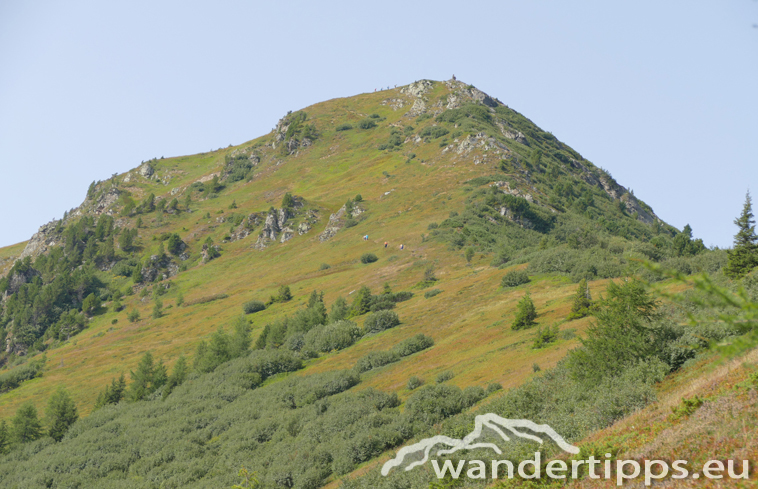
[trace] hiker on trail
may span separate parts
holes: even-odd
[[[403,250],[404,248],[404,244],[401,244],[400,246],[400,250]]]
[[[453,73],[452,80],[455,81],[456,79],[456,78],[454,74]]]
[[[388,242],[385,241],[384,246],[384,248],[387,248],[388,246]]]

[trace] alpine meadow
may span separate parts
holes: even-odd
[[[447,81],[420,80],[406,86],[327,101],[284,115],[270,133],[242,144],[189,156],[157,157],[109,180],[92,182],[82,204],[41,227],[29,241],[0,249],[0,479],[3,488],[293,488],[612,487],[585,474],[576,481],[437,477],[430,464],[381,476],[381,466],[403,447],[437,434],[462,439],[473,429],[475,415],[486,413],[548,425],[582,452],[566,454],[557,445],[524,440],[507,444],[498,459],[518,461],[539,448],[545,460],[611,456],[615,459],[686,458],[694,468],[708,460],[758,460],[758,244],[750,194],[736,211],[733,249],[708,249],[689,225],[677,230],[611,175],[495,97],[455,78]],[[447,460],[493,458],[484,447],[438,457]],[[748,481],[724,479],[712,487],[747,487]],[[689,487],[690,479],[669,487]]]

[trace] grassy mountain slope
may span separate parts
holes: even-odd
[[[125,174],[92,185],[85,203],[36,235],[21,255],[54,257],[55,249],[68,246],[66,231],[86,217],[113,216],[116,248],[112,257],[82,259],[102,283],[97,292],[104,304],[87,319],[85,329],[67,338],[50,336],[36,323],[36,337],[22,341],[20,315],[2,324],[9,350],[3,357],[5,371],[46,352],[44,374],[0,395],[0,418],[8,419],[28,400],[41,410],[58,385],[65,384],[83,415],[89,414],[104,386],[114,377],[134,369],[146,350],[172,366],[181,353],[192,358],[199,343],[222,326],[229,330],[248,300],[266,301],[287,284],[295,297],[249,316],[254,340],[269,324],[302,310],[312,291],[323,291],[327,309],[341,296],[350,302],[363,285],[378,294],[386,282],[395,291],[412,291],[415,296],[395,306],[401,326],[364,337],[350,347],[305,360],[305,368],[282,379],[314,376],[352,367],[369,352],[386,349],[422,332],[436,341],[433,347],[365,374],[351,393],[373,388],[398,394],[401,402],[409,398],[408,379],[415,374],[429,382],[446,370],[456,375],[449,383],[463,388],[496,382],[512,388],[535,376],[535,366],[551,368],[575,346],[589,324],[589,318],[566,322],[579,278],[587,278],[592,296],[597,297],[611,278],[641,271],[632,258],[649,258],[689,270],[719,267],[724,256],[702,252],[702,245],[660,221],[652,210],[579,154],[508,107],[465,83],[420,81],[402,88],[328,101],[285,116],[270,134],[240,145],[191,156],[154,159]],[[559,339],[544,349],[532,349],[536,329],[511,330],[517,303],[528,289],[535,304],[540,327],[559,326]],[[261,237],[271,230],[266,221],[277,216],[287,193],[294,196],[296,204],[272,241]],[[505,272],[526,269],[532,281],[517,287],[501,287]],[[165,265],[154,265],[174,232],[187,247],[179,253],[166,253]],[[119,235],[137,228],[134,250],[119,249]],[[152,319],[153,297],[160,288],[163,316]],[[19,255],[20,245],[0,249],[0,258]],[[155,280],[134,280],[134,263]],[[346,217],[345,202],[360,195],[352,205],[361,211]],[[379,258],[375,263],[361,264],[360,255],[371,252]],[[6,296],[19,273],[6,275]],[[431,265],[437,280],[424,283],[425,272]],[[123,311],[114,311],[114,298],[122,293]],[[136,309],[142,319],[130,323],[126,314]],[[221,256],[204,258],[216,244]],[[336,230],[330,238],[321,235],[330,226]],[[443,291],[432,297],[424,297],[431,288]],[[103,241],[91,246],[98,253],[105,245]],[[362,327],[365,314],[353,319]],[[50,280],[43,272],[40,285]]]

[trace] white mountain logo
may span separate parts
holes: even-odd
[[[431,451],[437,444],[449,447],[437,450],[436,455],[441,456],[450,454],[463,449],[490,448],[498,454],[502,454],[501,450],[496,444],[477,440],[482,436],[482,431],[485,426],[496,433],[505,441],[510,441],[509,433],[513,436],[531,440],[542,444],[544,439],[522,430],[528,430],[534,433],[541,433],[548,436],[564,451],[574,454],[579,454],[579,448],[566,442],[562,437],[549,426],[544,424],[537,424],[529,420],[522,420],[506,419],[492,413],[475,416],[475,429],[462,439],[451,438],[443,435],[439,435],[422,440],[417,443],[401,448],[394,459],[389,460],[383,465],[381,473],[384,477],[395,467],[400,466],[408,455],[416,455],[423,451],[423,459],[408,464],[405,470],[410,470],[427,462]]]

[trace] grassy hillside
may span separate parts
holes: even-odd
[[[393,306],[402,324],[377,334],[365,334],[349,348],[302,356],[303,368],[276,376],[249,394],[235,393],[234,398],[251,400],[279,384],[303,385],[353,366],[370,352],[386,350],[421,333],[434,339],[434,346],[360,375],[360,382],[339,395],[357,401],[361,392],[396,393],[401,404],[412,397],[407,380],[416,375],[430,385],[443,371],[455,374],[446,384],[463,388],[499,383],[508,390],[557,365],[585,333],[591,318],[568,320],[579,280],[588,279],[590,296],[598,298],[612,278],[634,275],[660,280],[640,265],[639,258],[658,262],[686,273],[718,270],[724,263],[724,253],[705,250],[701,241],[662,222],[651,209],[601,169],[509,107],[464,83],[421,81],[406,87],[328,101],[286,115],[269,134],[243,144],[197,155],[149,160],[136,169],[103,182],[94,182],[83,204],[35,236],[29,260],[18,262],[0,285],[5,293],[0,326],[7,345],[0,375],[42,360],[44,368],[39,374],[0,394],[0,419],[10,419],[24,403],[32,402],[40,412],[60,384],[65,386],[83,417],[90,414],[101,391],[114,377],[134,371],[146,351],[172,368],[181,354],[193,360],[198,346],[221,327],[230,332],[248,300],[267,301],[288,285],[294,298],[270,303],[265,310],[245,316],[254,343],[266,327],[302,311],[313,291],[322,292],[327,310],[341,297],[351,303],[364,285],[379,295],[386,284],[395,292],[412,292],[414,296]],[[77,270],[88,271],[90,280],[56,309],[39,306],[56,277],[74,276]],[[518,303],[528,290],[538,313],[537,327],[512,330]],[[198,484],[212,475],[226,482],[238,459],[234,457],[190,480]],[[170,405],[177,406],[197,395],[194,390],[212,385],[212,378],[199,374]],[[538,329],[557,328],[553,341],[543,348],[532,348]],[[513,270],[527,273],[529,282],[511,288],[500,283]],[[0,249],[0,260],[20,255],[21,245]],[[368,315],[360,313],[351,319],[362,329]],[[119,416],[114,410],[94,413],[93,418]],[[361,256],[373,252],[379,260],[362,264]],[[89,293],[101,301],[100,307],[88,308]],[[65,324],[63,311],[84,319]],[[132,244],[122,240],[128,230],[137,230]],[[161,317],[153,317],[156,299],[162,303]],[[663,284],[668,291],[682,290],[682,284]],[[131,422],[147,414],[128,411]],[[172,239],[181,239],[181,246],[172,252]],[[133,322],[127,317],[136,310],[140,319]],[[149,481],[146,471],[134,481]]]

